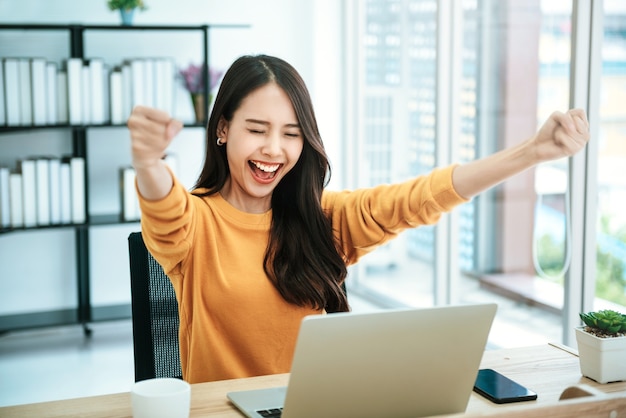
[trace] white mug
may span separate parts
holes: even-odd
[[[136,382],[133,386],[131,391],[133,418],[188,418],[190,413],[190,399],[191,389],[189,383],[179,379],[173,378],[155,378]]]

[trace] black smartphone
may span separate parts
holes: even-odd
[[[501,404],[533,400],[537,400],[537,394],[516,382],[492,369],[480,369],[474,386],[474,391],[480,394],[495,403]]]

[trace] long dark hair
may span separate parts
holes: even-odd
[[[341,286],[347,274],[346,262],[334,240],[330,220],[321,207],[322,192],[330,177],[330,166],[319,132],[310,96],[303,80],[292,66],[279,58],[263,55],[241,57],[234,62],[224,76],[208,122],[205,164],[195,186],[209,190],[203,195],[215,194],[222,188],[230,175],[225,146],[216,145],[218,124],[221,116],[227,121],[231,121],[242,100],[253,91],[273,81],[286,92],[292,102],[304,140],[302,154],[293,169],[278,184],[272,195],[272,220],[269,240],[264,259],[264,270],[285,300],[299,306],[307,306],[317,309],[325,308],[328,312],[349,311],[348,303]]]

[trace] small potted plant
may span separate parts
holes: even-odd
[[[579,313],[584,325],[575,329],[578,348],[580,365],[582,374],[600,383],[605,383],[617,381],[626,381],[626,315],[620,313],[613,310],[600,310],[595,312]]]
[[[135,9],[144,10],[146,9],[146,7],[143,0],[107,0],[107,3],[110,10],[119,10],[121,17],[122,21],[122,25],[127,26],[133,25],[132,24]]]
[[[224,72],[210,67],[207,75],[207,67],[204,63],[199,65],[191,64],[185,68],[180,69],[178,74],[185,89],[189,92],[195,113],[197,122],[204,122],[206,115],[206,110],[212,101],[214,90]],[[209,92],[208,103],[204,103],[205,76],[209,82]]]

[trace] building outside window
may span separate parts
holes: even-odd
[[[454,2],[431,0],[368,0],[349,3],[348,14],[355,41],[350,58],[358,70],[351,87],[357,110],[349,120],[356,138],[347,155],[355,155],[354,172],[347,176],[350,188],[402,181],[454,162],[465,162],[515,144],[531,136],[553,111],[570,108],[573,85],[571,76],[574,8],[572,0],[465,0]],[[626,182],[623,169],[626,163],[626,64],[626,6],[615,0],[605,0],[602,5],[603,25],[601,44],[600,98],[596,107],[587,109],[591,122],[597,114],[598,140],[597,161],[584,168],[591,194],[586,199],[597,200],[597,216],[572,224],[570,191],[579,186],[571,183],[571,161],[565,159],[541,165],[514,178],[444,216],[438,224],[408,231],[392,242],[368,255],[351,270],[351,291],[369,297],[384,306],[424,306],[495,300],[501,307],[494,326],[495,344],[502,346],[564,339],[563,310],[567,295],[564,290],[573,256],[572,235],[590,223],[595,226],[597,246],[586,238],[587,252],[594,251],[594,269],[569,283],[595,283],[594,305],[624,310],[626,296]]]

